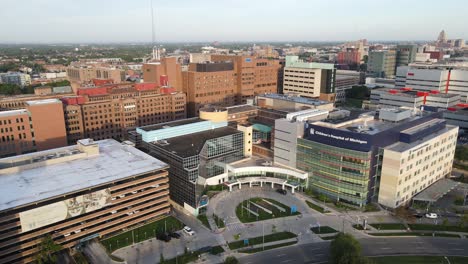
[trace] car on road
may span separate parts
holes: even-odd
[[[166,233],[160,233],[156,235],[156,237],[157,239],[162,241],[169,242],[171,240],[171,236],[170,236]]]
[[[437,219],[438,217],[439,216],[435,213],[428,213],[424,216],[427,218],[432,219]]]
[[[190,227],[186,226],[183,228],[183,231],[190,236],[193,236],[195,233]]]
[[[275,191],[281,194],[286,195],[287,193],[287,191],[283,189],[278,189]]]
[[[169,234],[170,237],[178,239],[180,238],[180,234],[176,232],[173,232]]]

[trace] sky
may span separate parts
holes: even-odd
[[[249,0],[153,0],[156,37],[157,42],[268,41],[338,41],[366,38],[372,41],[411,40],[435,40],[442,29],[446,31],[448,38],[463,38],[468,40],[468,0],[439,1],[435,0]],[[0,43],[74,43],[151,42],[152,37],[150,0],[0,0]]]

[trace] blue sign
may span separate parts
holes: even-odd
[[[80,243],[87,242],[85,241],[91,240],[95,238],[99,237],[99,233],[95,233],[97,234],[93,234],[89,236],[85,237],[81,239],[80,238]]]
[[[249,240],[248,239],[244,239],[244,245],[248,245],[249,244]]]
[[[297,207],[295,206],[291,206],[291,214],[297,212]]]
[[[246,57],[245,62],[251,62],[253,60],[251,58],[247,58]]]

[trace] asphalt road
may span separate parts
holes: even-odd
[[[359,240],[362,246],[364,256],[405,255],[432,255],[455,256],[468,256],[468,239],[417,237],[393,237],[391,238],[367,238]],[[259,253],[239,258],[240,262],[244,264],[265,263],[294,264],[292,263],[322,263],[327,262],[329,255],[329,250],[330,242],[320,242],[286,247]]]

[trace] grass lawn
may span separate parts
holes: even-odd
[[[369,235],[376,236],[433,236],[433,233],[423,232],[397,232],[395,233],[368,233]],[[435,233],[434,236],[439,237],[447,237],[460,238],[460,236],[453,234]]]
[[[374,223],[369,225],[377,229],[382,230],[406,230],[406,226],[400,223]]]
[[[293,215],[297,215],[301,212],[296,212],[291,214],[291,209],[290,207],[271,199],[261,198],[256,197],[251,199],[244,201],[236,207],[236,214],[240,221],[244,223],[259,221],[275,218],[285,217]],[[246,210],[243,206],[246,207],[248,206],[248,202],[249,200],[266,208],[272,211],[272,215],[263,210],[251,204],[251,210],[259,214],[258,217]],[[264,202],[262,199],[264,199],[279,206],[284,208],[286,212],[282,212],[277,208]]]
[[[328,226],[321,226],[320,228],[318,227],[314,227],[310,230],[316,234],[327,234],[334,233],[338,232],[338,231]]]
[[[210,229],[210,227],[207,216],[204,214],[199,214],[197,217],[197,219],[201,221],[201,223],[209,229]]]
[[[423,224],[409,224],[409,225],[412,230],[416,230],[435,231],[443,231],[462,232],[468,232],[468,227],[450,226],[439,225]]]
[[[288,239],[297,237],[297,235],[293,233],[289,232],[277,232],[279,233],[274,233],[269,235],[265,235],[264,241],[265,243],[270,242]],[[253,245],[262,244],[263,242],[263,236],[259,236],[261,237],[249,238],[249,243],[248,245],[244,245],[244,239],[240,240],[229,243],[228,244],[228,245],[231,250],[241,248],[249,245]]]
[[[164,218],[144,225],[117,235],[103,240],[101,242],[108,251],[112,252],[119,248],[125,247],[130,245],[136,243],[149,239],[154,238],[156,234],[166,231],[166,232],[179,230],[183,228],[184,224],[172,216],[169,216]]]
[[[322,207],[311,202],[306,200],[307,205],[311,208],[319,212],[324,213],[325,213],[325,209]]]
[[[326,240],[331,240],[335,239],[338,235],[338,234],[335,235],[323,237],[320,237],[321,239]]]
[[[422,264],[420,263],[429,264],[433,264],[448,263],[446,259],[442,256],[387,256],[383,257],[371,257],[370,259],[377,264],[392,264],[396,263],[413,264]],[[468,263],[468,257],[447,257],[451,264],[461,264]]]
[[[355,224],[351,225],[354,226],[352,227],[358,230],[364,230],[364,227],[360,224]]]
[[[298,243],[296,242],[289,242],[285,243],[274,245],[263,247],[265,248],[261,247],[252,249],[249,249],[239,250],[240,253],[255,253],[272,249],[287,246],[292,245]]]
[[[225,226],[224,221],[215,214],[213,214],[213,218],[218,228],[224,228]]]

